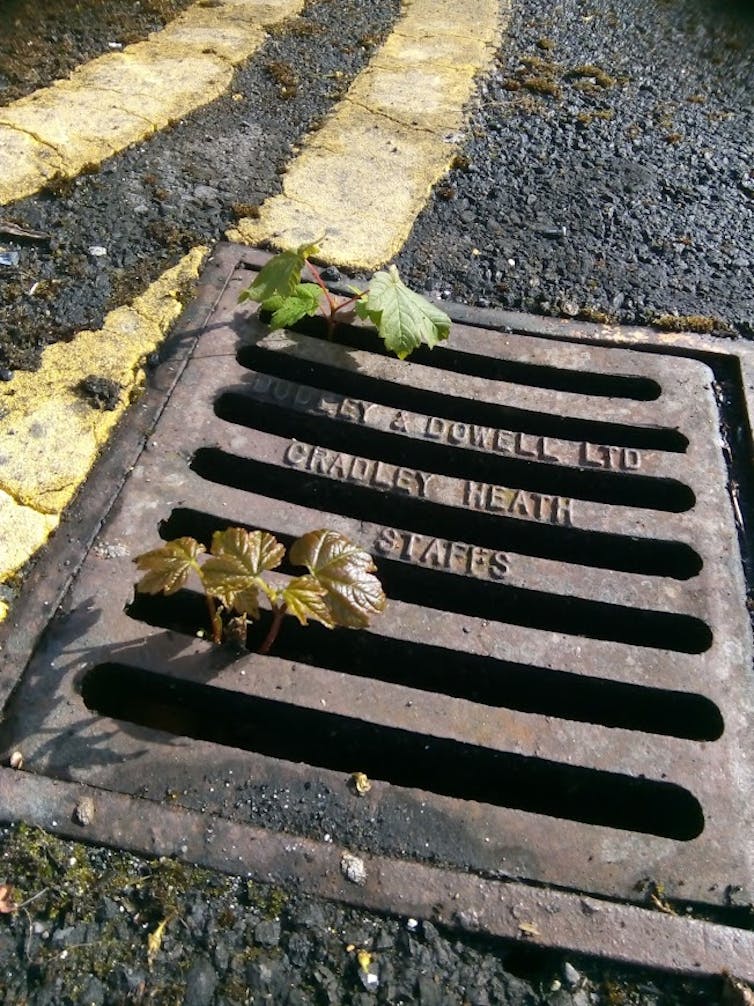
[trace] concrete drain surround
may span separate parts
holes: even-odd
[[[656,883],[668,898],[719,906],[754,898],[751,797],[752,647],[742,561],[711,369],[697,360],[455,325],[450,344],[402,363],[381,355],[371,335],[347,329],[339,346],[305,333],[270,332],[236,300],[260,255],[224,247],[217,258],[228,282],[152,434],[6,709],[0,745],[23,750],[26,771],[202,812],[206,821],[243,823],[354,849],[639,903]],[[367,632],[305,628],[288,619],[271,656],[233,654],[198,637],[207,615],[198,591],[187,589],[170,598],[134,596],[132,556],[166,539],[191,534],[208,544],[213,530],[234,525],[265,528],[286,542],[312,528],[331,527],[347,534],[374,554],[391,604]],[[347,784],[352,771],[367,772],[374,788],[360,799]],[[250,647],[264,638],[264,621],[250,630]]]

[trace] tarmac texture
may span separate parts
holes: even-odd
[[[0,621],[127,407],[137,398],[213,244],[225,238],[283,248],[318,239],[333,281],[395,260],[411,285],[440,298],[612,324],[626,322],[749,338],[754,330],[753,20],[746,5],[683,0],[403,0],[198,0],[154,32],[112,40],[96,27],[96,7],[85,7],[92,38],[72,44],[87,60],[57,81],[55,59],[39,66],[38,85],[0,106]],[[22,906],[0,922],[0,1004],[10,1006],[146,1003],[227,1006],[239,1003],[396,1003],[534,1006],[672,1006],[752,1002],[754,993],[726,978],[688,981],[540,951],[526,942],[487,941],[408,919],[355,911],[259,885],[56,838],[16,824],[0,832],[0,883],[11,883]],[[18,17],[19,32],[33,31],[34,19]],[[67,48],[55,29],[48,46]]]

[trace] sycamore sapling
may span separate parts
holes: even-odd
[[[376,273],[364,291],[353,289],[351,297],[340,297],[330,292],[310,258],[319,251],[314,244],[301,246],[295,251],[284,251],[271,258],[260,271],[252,284],[240,294],[239,301],[251,300],[260,303],[262,310],[270,315],[269,322],[273,330],[292,326],[302,319],[321,312],[327,326],[328,338],[332,338],[337,324],[351,319],[354,315],[373,324],[390,352],[403,359],[423,343],[430,348],[448,337],[451,325],[449,317],[437,306],[404,285],[394,265]],[[304,269],[315,282],[301,282]]]
[[[272,611],[271,627],[258,652],[267,653],[276,638],[285,613],[294,615],[303,626],[313,619],[328,628],[339,626],[357,628],[367,627],[372,616],[385,610],[386,599],[370,555],[338,532],[326,529],[309,532],[292,543],[289,552],[290,563],[306,567],[308,573],[291,579],[282,587],[273,587],[262,575],[278,567],[285,556],[285,547],[267,531],[229,528],[214,533],[209,556],[201,563],[198,558],[207,550],[192,537],[183,537],[167,542],[161,547],[138,556],[134,561],[145,574],[136,586],[138,592],[171,595],[183,587],[192,573],[197,576],[203,588],[208,609],[213,641],[218,644],[232,637],[245,645],[247,619],[256,620],[260,614],[260,591],[266,596]]]

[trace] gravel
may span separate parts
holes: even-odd
[[[492,1006],[710,1005],[720,1001],[722,982],[687,981],[601,965],[593,961],[447,931],[427,921],[378,915],[319,901],[296,893],[164,860],[147,861],[128,854],[61,840],[38,829],[19,826],[0,829],[0,883],[13,883],[17,902],[34,898],[16,912],[0,915],[0,1005],[11,1006],[123,1006],[127,1003],[185,1006],[234,1006],[247,1003],[272,1003],[284,1006],[397,1004]]]
[[[751,282],[754,257],[754,162],[752,158],[754,71],[754,12],[753,7],[688,0],[619,0],[528,1],[514,5],[513,21],[490,74],[480,84],[458,165],[437,189],[397,262],[413,285],[465,303],[594,320],[740,332],[750,337],[754,331],[754,295]]]
[[[17,267],[0,267],[0,368],[35,370],[45,344],[70,338],[77,330],[100,328],[105,312],[128,302],[193,246],[224,239],[224,232],[280,188],[280,176],[302,137],[319,121],[344,92],[399,14],[399,0],[312,0],[301,16],[279,24],[254,58],[237,72],[228,94],[133,149],[109,159],[101,168],[69,182],[56,182],[40,194],[0,209],[0,218],[50,236],[48,241],[9,239],[2,244],[20,255]]]
[[[754,23],[740,10],[691,0],[559,0],[521,0],[491,75],[482,80],[455,169],[437,188],[398,262],[411,284],[467,303],[623,322],[686,321],[723,333],[753,334],[751,272],[754,255],[754,164],[751,147]],[[5,1006],[122,1006],[127,1003],[227,1006],[244,1003],[309,1004],[439,1004],[592,1006],[712,1004],[722,1001],[724,982],[687,981],[441,929],[430,922],[357,911],[234,877],[57,839],[31,828],[0,828],[0,883],[12,883],[25,907],[0,917],[0,1005]],[[100,170],[3,209],[3,218],[50,235],[47,241],[2,238],[17,265],[0,267],[0,380],[12,382],[14,369],[36,367],[43,346],[83,328],[99,328],[105,311],[130,299],[194,244],[220,239],[227,228],[280,188],[280,174],[302,136],[329,110],[398,15],[399,0],[315,0],[238,72],[229,95],[137,148],[112,158]],[[136,4],[77,4],[75,26],[61,42],[36,6],[35,58],[8,70],[8,55],[31,37],[0,30],[0,101],[8,101],[106,48],[115,28],[102,17],[124,18]],[[148,20],[129,26],[136,36],[160,24],[159,4],[141,4]],[[120,389],[89,384],[86,390],[104,409]],[[250,795],[276,825],[274,802],[250,788]],[[49,8],[73,19],[72,5],[61,0]],[[323,814],[337,813],[336,799],[329,793]],[[2,14],[24,6],[5,0]]]

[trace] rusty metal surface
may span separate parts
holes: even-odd
[[[355,343],[338,347],[304,334],[270,333],[236,301],[258,255],[224,247],[214,262],[214,290],[224,291],[142,452],[5,713],[0,747],[21,747],[29,771],[160,801],[169,790],[185,810],[200,809],[222,828],[262,824],[269,792],[276,794],[272,823],[302,837],[323,835],[321,792],[328,793],[332,828],[344,843],[415,865],[393,864],[391,877],[416,876],[420,859],[637,902],[648,877],[671,897],[724,906],[733,887],[742,901],[754,900],[751,790],[752,647],[744,578],[711,370],[700,361],[595,345],[563,323],[542,322],[544,339],[527,323],[514,334],[457,324],[449,348],[401,365]],[[156,544],[162,524],[182,535],[235,524],[263,527],[287,540],[316,526],[340,529],[375,554],[391,598],[389,610],[356,645],[353,634],[308,629],[304,644],[281,635],[279,656],[234,658],[198,637],[180,605],[132,608],[133,556]],[[167,689],[189,683],[202,689],[191,712],[162,713],[162,728],[87,709],[80,690],[91,669],[100,667],[153,672]],[[350,756],[292,742],[219,744],[201,720],[201,704],[220,695],[228,712],[260,709],[316,732],[351,731],[358,741]],[[592,935],[593,952],[648,962],[649,944],[608,948]],[[366,800],[356,799],[346,785],[350,771],[367,770],[376,783]],[[545,694],[551,683],[591,697],[589,708]],[[512,677],[540,696],[518,705],[505,691]],[[23,653],[24,634],[6,634],[6,668]],[[409,773],[399,755],[412,746],[432,752]],[[483,929],[515,937],[515,927],[483,914]],[[569,947],[565,908],[553,942]],[[668,958],[671,936],[657,937],[656,956]],[[639,708],[633,718],[620,712],[623,695]],[[381,760],[370,752],[382,743],[396,753]],[[469,766],[468,775],[445,770],[455,759]]]
[[[21,819],[72,838],[123,848],[145,856],[166,855],[263,882],[280,884],[375,911],[429,919],[452,928],[571,951],[688,974],[713,975],[726,971],[748,981],[754,980],[754,933],[699,920],[679,917],[563,891],[548,891],[516,882],[491,880],[459,872],[362,853],[334,843],[318,842],[216,818],[208,822],[206,815],[74,784],[44,779],[30,780],[26,773],[0,768],[0,818]],[[364,865],[365,881],[361,886],[347,880],[341,865],[344,854],[358,856]],[[85,795],[93,799],[94,815],[85,828],[75,821],[75,809]]]

